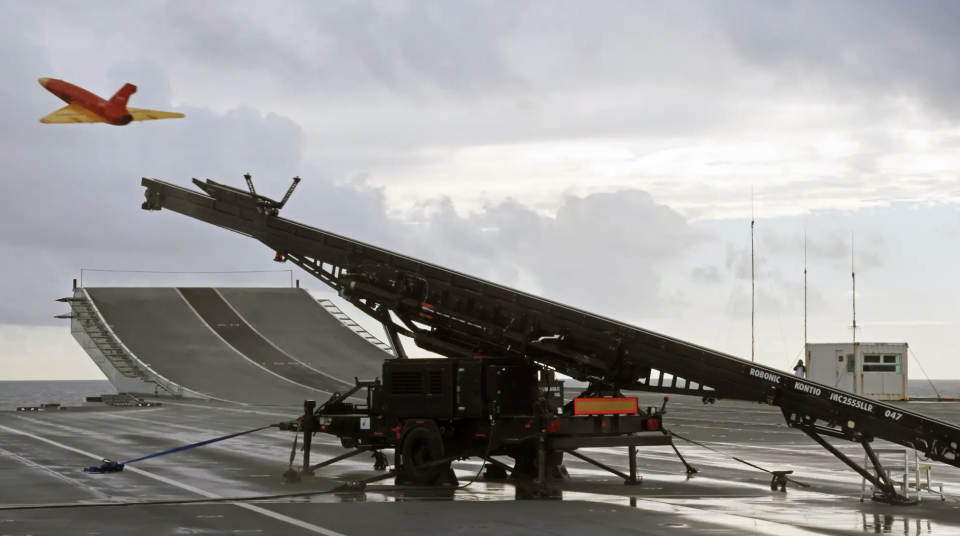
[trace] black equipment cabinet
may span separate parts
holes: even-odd
[[[453,417],[455,408],[454,366],[453,362],[442,359],[419,359],[415,360],[391,360],[384,363],[383,370],[383,385],[380,401],[379,412],[386,416],[401,418],[410,417],[448,419]]]
[[[531,416],[535,414],[539,390],[538,367],[519,359],[476,356],[468,358],[410,359],[387,360],[383,366],[383,384],[376,408],[381,415],[397,418],[468,419],[495,416]]]
[[[492,412],[504,416],[531,415],[538,398],[539,386],[539,381],[536,368],[522,365],[509,365],[497,367],[488,367],[486,371],[486,396],[494,404]]]

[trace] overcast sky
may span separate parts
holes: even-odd
[[[848,341],[851,336],[851,236],[855,236],[859,341],[908,342],[929,375],[960,379],[957,269],[960,264],[960,56],[960,4],[953,2],[689,2],[583,1],[254,2],[232,1],[0,2],[0,379],[101,378],[58,315],[68,308],[58,303],[83,268],[135,270],[277,270],[271,253],[255,241],[170,213],[141,211],[143,175],[189,186],[192,176],[242,186],[242,174],[252,173],[261,192],[279,198],[295,174],[304,179],[284,213],[291,218],[749,359],[751,190],[756,224],[757,361],[782,368],[795,361],[803,345],[804,235],[807,247],[810,342]],[[44,125],[37,121],[63,104],[36,83],[39,77],[63,78],[107,98],[128,81],[140,87],[131,106],[184,112],[186,119],[127,125]],[[87,272],[86,285],[285,285],[286,273],[222,276],[128,275]],[[298,273],[302,283],[326,296],[319,284]]]

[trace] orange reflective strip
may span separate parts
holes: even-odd
[[[638,413],[638,398],[576,398],[574,401],[574,415],[601,414],[634,414]]]

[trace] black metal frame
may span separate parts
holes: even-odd
[[[373,452],[377,458],[375,465],[375,470],[386,470],[386,465],[380,461],[380,456],[384,456],[380,450],[363,447],[356,448],[346,453],[312,465],[309,461],[310,443],[304,443],[304,459],[300,471],[288,477],[288,482],[293,483],[300,481],[299,477],[303,475],[314,476],[315,470],[332,465],[366,452]],[[624,485],[642,485],[643,477],[638,474],[636,461],[637,451],[637,445],[628,445],[628,461],[629,473],[624,473],[572,449],[567,449],[559,451],[573,456],[619,477],[624,479]],[[549,486],[550,480],[546,472],[545,457],[545,442],[538,439],[538,452],[539,460],[537,477],[530,479],[533,484],[541,489],[545,489]],[[382,480],[401,476],[399,454],[397,454],[394,467],[385,474],[372,477],[352,484],[349,488],[361,489],[366,484]],[[479,457],[486,463],[503,470],[505,474],[511,473],[521,478],[529,478],[522,474],[515,472],[515,468],[489,456],[484,455]],[[457,456],[452,456],[422,464],[421,469],[457,460]],[[691,468],[677,451],[677,453],[684,465]]]
[[[874,494],[873,500],[896,505],[912,505],[916,502],[897,492],[894,484],[870,444],[875,439],[850,429],[839,429],[817,425],[812,419],[797,419],[795,415],[785,415],[790,426],[799,429],[845,464],[872,484],[878,492]],[[862,446],[868,458],[876,471],[876,476],[850,458],[826,440],[823,436],[832,437],[858,443]]]
[[[524,428],[536,430],[533,434],[514,428],[506,438],[501,431],[494,442],[494,430],[504,426],[504,421],[497,419],[491,422],[485,452],[481,455],[475,449],[420,466],[420,468],[469,457],[478,457],[533,483],[535,493],[549,491],[551,480],[568,478],[564,470],[547,472],[547,452],[568,453],[624,479],[625,485],[641,485],[642,477],[638,476],[636,461],[637,447],[670,445],[690,474],[698,471],[687,463],[674,444],[671,435],[660,427],[666,408],[667,399],[660,409],[650,408],[635,415],[596,415],[575,417],[547,412],[538,404],[534,415],[517,418],[521,423],[529,418],[530,424]],[[372,452],[376,459],[375,470],[385,469],[387,465],[383,450],[394,449],[395,468],[387,475],[354,483],[359,486],[396,475],[398,484],[409,484],[403,478],[401,453],[402,436],[395,441],[382,435],[382,430],[397,431],[396,424],[370,408],[342,402],[362,388],[368,388],[367,401],[379,399],[380,380],[366,381],[355,380],[355,386],[344,393],[334,393],[329,400],[318,407],[315,400],[305,400],[301,419],[276,425],[282,430],[304,432],[302,466],[298,471],[292,468],[297,442],[295,437],[290,463],[291,467],[284,475],[289,483],[301,482],[301,476],[314,476],[314,471],[366,452]],[[500,462],[492,461],[493,449],[525,441],[532,441],[535,445],[538,471],[536,476],[530,477]],[[316,433],[327,433],[339,437],[345,447],[354,447],[351,451],[315,464],[311,464],[312,437]],[[580,453],[576,450],[591,447],[627,447],[629,475]],[[365,438],[337,427],[336,421],[346,422],[364,418],[377,419],[377,426],[369,428]],[[537,380],[539,385],[549,385],[552,373],[541,369],[547,375]],[[441,479],[440,484],[455,484],[456,477],[451,474]],[[562,423],[566,432],[547,426],[552,422]],[[658,429],[648,428],[647,419],[654,419]]]
[[[893,406],[788,375],[780,371],[673,338],[622,323],[301,224],[264,212],[264,202],[273,207],[280,203],[211,181],[193,181],[204,194],[145,177],[145,210],[166,209],[252,237],[328,285],[362,311],[383,323],[399,358],[404,355],[399,335],[412,337],[418,346],[446,356],[480,354],[523,357],[591,384],[591,388],[660,391],[702,396],[705,402],[724,398],[767,403],[781,407],[785,413],[803,415],[806,423],[843,423],[863,436],[880,438],[923,452],[925,457],[960,468],[960,427]],[[675,377],[671,386],[651,384],[654,369]],[[695,388],[676,388],[679,378]]]

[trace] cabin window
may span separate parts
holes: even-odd
[[[848,353],[847,358],[848,356],[847,363],[846,372],[849,373],[853,374],[855,371],[855,360],[853,355]]]
[[[874,354],[870,355],[864,355],[864,364],[863,368],[864,372],[901,372],[901,355],[891,355]]]

